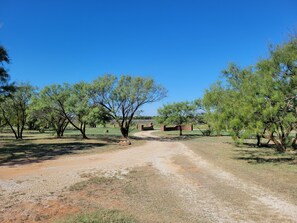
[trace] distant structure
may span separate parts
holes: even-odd
[[[152,130],[154,130],[153,122],[152,124],[151,122],[149,126],[145,126],[144,124],[137,124],[137,129],[141,131]]]
[[[173,131],[180,130],[181,127],[181,130],[192,131],[193,131],[193,124],[188,124],[190,125],[185,125],[170,127],[165,126],[167,125],[162,125],[161,127],[161,131]]]

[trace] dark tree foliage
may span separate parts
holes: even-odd
[[[4,65],[9,63],[10,61],[9,57],[7,53],[7,52],[3,46],[0,46],[0,98],[1,96],[0,101],[2,99],[3,101],[3,96],[7,96],[8,95],[15,90],[14,86],[11,84],[9,84],[9,80],[10,78],[8,73],[7,70]]]

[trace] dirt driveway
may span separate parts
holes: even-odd
[[[231,173],[202,158],[199,154],[195,153],[180,142],[163,140],[152,136],[150,131],[137,133],[137,136],[145,138],[147,143],[138,147],[126,147],[121,150],[99,154],[72,156],[64,157],[40,163],[8,167],[4,166],[0,167],[0,220],[5,220],[14,204],[19,202],[53,197],[68,187],[83,180],[84,175],[100,171],[110,177],[115,174],[124,176],[134,168],[146,166],[153,167],[168,183],[166,190],[174,192],[183,210],[190,218],[189,222],[288,222],[297,222],[297,206],[287,201],[286,197],[279,197],[268,189],[239,178]]]

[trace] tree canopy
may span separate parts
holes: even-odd
[[[27,121],[29,106],[31,99],[34,94],[34,92],[35,88],[29,84],[21,84],[17,86],[16,85],[16,90],[0,104],[1,114],[1,115],[5,122],[10,128],[12,132],[13,132],[16,139],[22,139],[23,137],[23,131],[27,122]]]
[[[194,103],[186,101],[184,102],[178,102],[165,105],[161,108],[158,109],[158,115],[157,120],[159,123],[166,124],[174,124],[179,126],[180,134],[181,136],[182,134],[182,130],[181,125],[191,122],[194,119],[196,107]]]
[[[285,151],[287,147],[296,143],[296,137],[292,139],[290,135],[297,126],[297,38],[292,38],[290,41],[274,47],[270,47],[270,53],[268,58],[260,60],[256,65],[243,69],[232,63],[223,73],[224,80],[215,84],[205,93],[203,101],[206,108],[206,115],[213,128],[219,131],[224,130],[230,132],[235,141],[240,141],[252,135],[257,135],[257,144],[259,147],[261,138],[266,138],[270,141],[273,141],[279,151]]]
[[[123,137],[127,138],[129,133],[129,129],[134,116],[136,113],[143,105],[161,100],[166,96],[167,92],[165,88],[160,85],[156,84],[152,78],[137,77],[133,77],[128,75],[124,75],[119,78],[113,75],[107,75],[97,78],[92,84],[90,90],[90,94],[94,105],[103,106],[111,117],[117,122],[120,128]]]
[[[14,90],[14,86],[11,84],[9,84],[9,78],[10,78],[8,73],[7,70],[4,65],[9,63],[10,61],[9,57],[6,50],[3,46],[0,46],[0,100],[3,100],[3,96],[7,96],[8,95]]]

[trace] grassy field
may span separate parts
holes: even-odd
[[[170,184],[150,167],[138,168],[128,174],[124,179],[120,180],[116,178],[108,179],[95,176],[90,176],[87,180],[72,186],[69,190],[78,192],[86,197],[85,203],[95,205],[91,202],[99,202],[98,206],[112,209],[116,208],[130,216],[134,216],[133,219],[142,222],[195,222],[180,207],[177,197],[171,191],[166,189]],[[273,194],[284,196],[289,199],[292,203],[297,204],[297,180],[296,176],[297,172],[297,156],[296,151],[289,150],[286,154],[277,153],[273,148],[258,148],[246,146],[237,147],[233,143],[231,137],[200,137],[198,132],[185,132],[185,136],[182,142],[204,159],[212,163],[241,179],[271,190]],[[160,133],[156,134],[176,140],[174,132]],[[175,162],[180,165],[188,166],[183,159],[177,157]],[[226,193],[225,188],[216,188],[216,192],[220,194]],[[92,201],[86,199],[89,196],[99,198]],[[82,212],[83,217],[86,212]]]
[[[94,222],[103,223],[131,223],[135,223],[139,222],[137,221],[132,217],[120,211],[116,210],[108,210],[100,209],[93,212],[89,213],[76,214],[76,215],[68,217],[65,217],[65,219],[59,220],[55,223],[96,223]]]
[[[188,203],[181,203],[181,198],[172,187],[175,183],[171,178],[166,178],[149,163],[148,165],[132,169],[126,174],[120,173],[107,174],[98,172],[82,175],[84,180],[66,188],[53,199],[45,199],[37,203],[28,203],[34,212],[30,211],[30,218],[37,219],[36,222],[76,223],[107,222],[129,223],[134,222],[197,222],[197,218],[195,218],[186,211]],[[203,137],[198,129],[194,131],[184,131],[184,136],[178,137],[179,131],[165,132],[155,132],[156,135],[167,138],[171,141],[180,141],[204,160],[229,173],[237,178],[263,188],[268,188],[272,195],[284,197],[293,204],[297,205],[297,152],[289,149],[286,153],[278,153],[272,148],[257,148],[249,144],[235,146],[230,136],[210,137]],[[49,132],[44,133],[26,132],[25,139],[20,141],[9,139],[2,135],[0,153],[1,165],[23,164],[56,158],[56,157],[76,154],[97,153],[115,150],[122,148],[117,143],[120,137],[119,130],[112,128],[104,128],[88,129],[89,140],[82,140],[77,131],[71,130],[67,131],[64,139],[57,139]],[[174,157],[173,162],[179,173],[203,185],[203,174],[199,175],[202,170],[195,167],[183,155]],[[221,186],[218,181],[212,184],[205,184],[210,188],[215,189],[214,194],[227,199],[237,193],[238,207],[243,208],[242,200],[247,199],[244,194],[234,191],[225,185]],[[254,220],[261,223],[270,213],[256,216]],[[134,145],[141,145],[145,141],[132,138]],[[209,222],[202,212],[201,217],[201,222]],[[20,209],[23,204],[18,204],[15,210]],[[242,219],[239,214],[238,220]]]
[[[45,131],[43,134],[38,131],[25,131],[23,135],[23,140],[16,140],[12,133],[0,133],[0,165],[6,165],[25,164],[44,161],[56,158],[59,156],[87,153],[109,151],[121,148],[118,144],[121,134],[119,128],[109,127],[104,128],[102,127],[95,128],[87,128],[87,135],[90,139],[82,139],[78,130],[67,129],[62,138],[57,138],[53,131]],[[136,145],[144,143],[132,137],[131,137],[132,143]],[[132,135],[135,131],[134,129],[129,133]]]
[[[217,165],[239,177],[260,185],[265,188],[269,188],[278,194],[282,194],[290,199],[295,204],[297,200],[297,155],[297,151],[290,149],[285,153],[279,153],[273,148],[266,148],[268,147],[258,148],[248,144],[244,144],[240,146],[235,146],[231,138],[229,137],[196,137],[189,140],[185,140],[182,142],[195,152],[200,155],[205,159],[215,163]]]
[[[129,172],[125,177],[121,178],[117,176],[110,177],[94,176],[95,175],[86,176],[86,180],[69,187],[70,191],[66,199],[68,203],[79,208],[79,214],[67,217],[67,216],[57,220],[56,223],[66,223],[71,222],[84,223],[99,222],[106,223],[113,222],[117,223],[134,222],[184,222],[192,222],[185,212],[179,206],[178,202],[179,198],[172,192],[168,189],[170,182],[168,182],[158,173],[151,167],[140,167]]]

